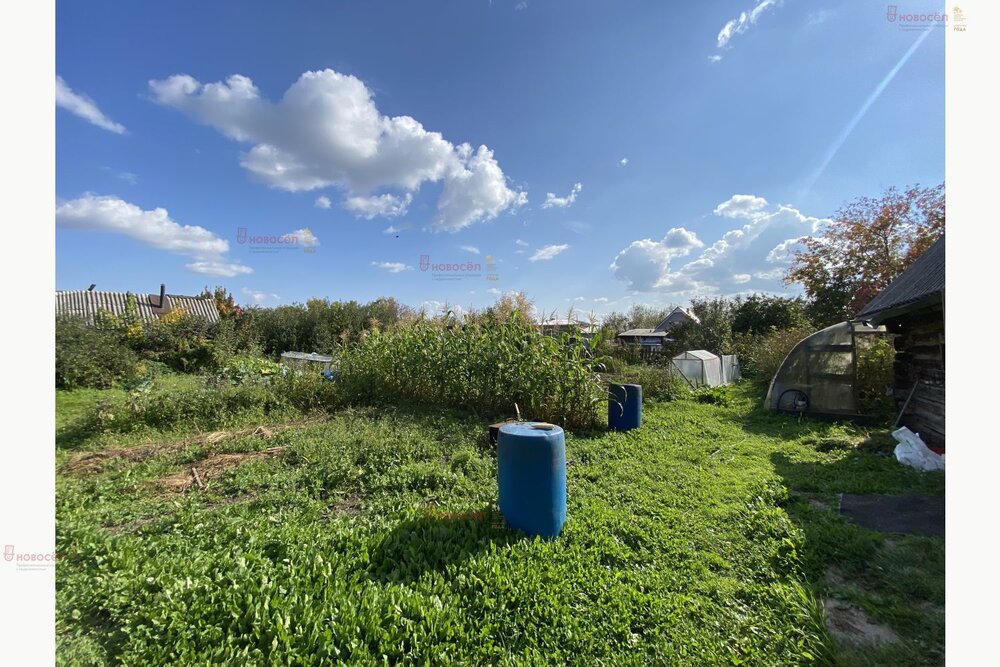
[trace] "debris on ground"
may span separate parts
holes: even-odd
[[[156,480],[152,483],[161,490],[170,493],[184,492],[194,486],[200,489],[204,488],[206,482],[219,477],[227,471],[250,461],[268,459],[278,457],[289,448],[282,446],[259,451],[215,454],[198,462],[185,471]]]

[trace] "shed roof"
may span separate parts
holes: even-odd
[[[334,357],[327,355],[322,355],[318,353],[309,353],[294,351],[286,351],[280,355],[282,359],[291,359],[327,363],[332,361]]]
[[[855,321],[870,321],[877,324],[889,318],[928,304],[941,297],[945,289],[945,239],[943,234],[939,239],[855,316]]]
[[[155,307],[159,300],[159,294],[151,295],[128,292],[107,292],[78,290],[76,291],[57,291],[55,295],[55,316],[81,316],[89,322],[93,322],[98,312],[102,310],[118,316],[125,315],[129,296],[135,296],[137,315],[144,324],[156,321],[159,317]],[[171,311],[181,309],[192,315],[204,318],[213,323],[218,322],[220,318],[214,299],[209,297],[177,295],[167,294]]]

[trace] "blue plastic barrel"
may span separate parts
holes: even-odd
[[[611,384],[609,388],[608,415],[608,428],[617,431],[627,431],[640,427],[642,422],[642,386],[637,384]]]
[[[559,535],[566,518],[566,465],[564,431],[558,426],[537,422],[519,422],[503,425],[499,430],[497,455],[498,467],[499,509],[509,525],[528,534],[550,539]]]

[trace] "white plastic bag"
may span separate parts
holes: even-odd
[[[919,436],[905,427],[903,427],[891,433],[893,437],[899,442],[894,451],[897,460],[905,465],[909,466],[921,471],[928,471],[945,470],[944,455],[939,455],[929,449]]]

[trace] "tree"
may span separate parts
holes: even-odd
[[[820,235],[801,239],[804,249],[797,252],[785,279],[786,284],[795,282],[802,283],[810,300],[810,314],[816,325],[825,326],[852,317],[925,251],[945,230],[945,187],[943,183],[935,187],[925,188],[915,185],[901,192],[892,186],[879,198],[861,197],[838,210]]]
[[[204,298],[213,298],[220,315],[220,318],[225,319],[242,314],[242,308],[236,304],[234,298],[231,293],[227,291],[225,287],[221,286],[217,286],[211,291],[206,285],[201,296]]]
[[[767,334],[771,329],[784,330],[808,324],[806,312],[807,305],[801,297],[793,298],[759,294],[753,294],[746,297],[738,297],[733,300],[732,309],[732,333],[737,334],[746,333],[756,335]]]

